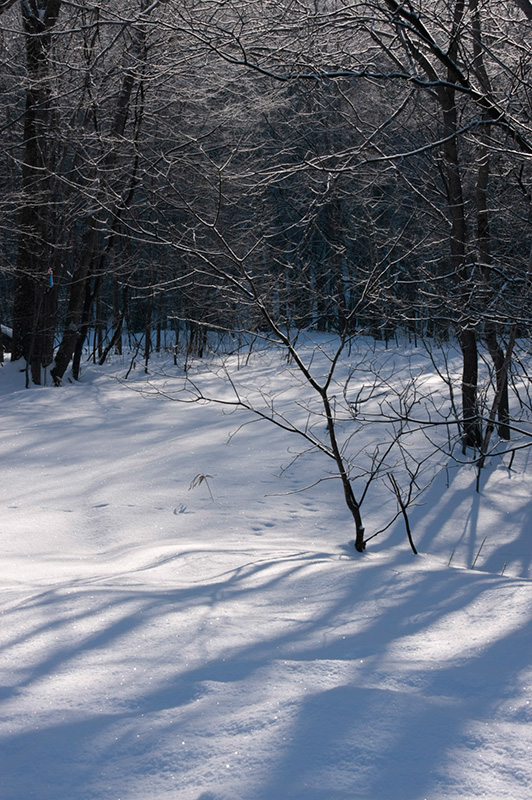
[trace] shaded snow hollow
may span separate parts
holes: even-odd
[[[317,455],[302,458],[282,473],[294,441],[267,423],[239,426],[250,417],[212,405],[178,404],[136,393],[108,377],[109,368],[86,371],[82,384],[24,390],[21,375],[8,362],[0,372],[1,450],[0,800],[420,800],[528,800],[532,795],[532,679],[531,481],[526,450],[511,472],[501,464],[488,469],[480,495],[475,493],[475,473],[467,467],[437,477],[410,518],[420,556],[410,552],[401,518],[361,556],[352,547],[352,526],[337,483],[329,479],[302,493],[291,493],[314,482],[323,461]],[[365,508],[367,524],[379,527],[391,500],[377,487]],[[270,366],[249,367],[251,381],[262,382]]]

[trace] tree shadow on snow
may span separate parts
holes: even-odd
[[[2,738],[0,769],[3,779],[2,800],[36,796],[41,800],[100,800],[108,797],[195,800],[379,800],[466,796],[469,778],[461,770],[491,741],[481,738],[511,697],[519,698],[521,675],[530,667],[530,612],[495,635],[484,635],[478,613],[503,614],[495,601],[517,602],[529,585],[506,578],[454,570],[427,570],[402,554],[384,561],[377,555],[346,560],[337,553],[294,552],[278,557],[259,553],[234,555],[235,566],[196,583],[190,570],[186,586],[158,588],[154,573],[135,572],[124,585],[83,581],[43,593],[3,613],[3,624],[21,632],[8,646],[27,654],[15,672],[8,712],[14,720]],[[515,738],[505,740],[494,731],[494,744],[510,765]],[[24,721],[17,725],[17,697],[25,713]],[[175,559],[189,564],[192,552],[176,554]],[[35,703],[35,722],[27,715],[31,702]]]

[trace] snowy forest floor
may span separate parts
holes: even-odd
[[[323,456],[317,453],[292,460],[293,437],[265,421],[249,424],[250,412],[204,403],[183,404],[130,389],[144,386],[141,369],[121,383],[129,361],[116,358],[109,366],[85,368],[82,382],[27,390],[17,365],[6,363],[0,372],[2,486],[0,554],[0,800],[408,800],[528,800],[532,795],[532,475],[527,448],[518,453],[510,471],[507,458],[489,462],[477,493],[475,468],[448,463],[437,473],[409,514],[418,556],[410,550],[401,516],[360,555],[353,548],[353,527],[337,481],[319,479]],[[368,531],[384,526],[393,496],[380,482],[368,496],[364,511]],[[245,365],[251,385],[272,385],[282,377],[272,359]],[[167,388],[168,380],[154,376],[151,385]]]

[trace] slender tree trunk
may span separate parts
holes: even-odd
[[[72,360],[72,375],[75,380],[79,380],[81,372],[81,362],[83,354],[83,349],[89,332],[91,311],[94,300],[99,291],[100,280],[98,277],[95,281],[94,290],[91,290],[90,280],[85,283],[85,293],[84,306],[82,314],[82,321],[80,333],[76,342],[75,348]]]
[[[351,482],[347,473],[345,465],[336,436],[334,417],[327,392],[324,388],[320,393],[324,407],[327,424],[329,439],[333,456],[342,482],[342,486],[346,503],[353,517],[355,524],[355,548],[358,552],[362,552],[366,549],[365,536],[365,530],[362,519],[360,505],[355,496]]]
[[[487,300],[492,301],[494,294],[491,284],[490,268],[491,264],[491,238],[489,220],[488,192],[491,169],[488,144],[491,136],[491,126],[488,119],[484,113],[485,123],[480,133],[481,146],[476,188],[477,222],[477,247],[480,266],[486,289]],[[495,378],[496,413],[499,422],[498,429],[499,436],[506,440],[510,440],[509,413],[508,375],[509,363],[499,342],[497,327],[488,310],[484,323],[484,338],[493,363]],[[478,0],[470,0],[470,5],[473,12],[473,44],[475,55],[475,69],[484,91],[491,91],[490,81],[484,63],[484,50],[482,44],[482,33]]]
[[[471,447],[476,448],[480,447],[482,436],[478,413],[478,401],[477,397],[478,385],[478,352],[476,331],[470,327],[462,327],[459,333],[459,340],[462,353],[462,441],[463,447]]]
[[[122,310],[120,307],[120,288],[118,280],[115,275],[113,279],[113,331],[122,330],[122,327],[126,303],[126,287],[124,287],[123,294]],[[115,349],[115,353],[118,355],[122,355],[122,339],[121,335],[117,336],[113,335],[113,345]]]
[[[150,295],[147,301],[145,318],[144,341],[144,352],[145,372],[148,373],[148,364],[152,349],[151,332],[153,309],[153,295]]]
[[[442,110],[444,141],[444,164],[447,183],[448,208],[451,222],[450,245],[451,260],[457,284],[458,313],[462,316],[458,321],[458,336],[462,354],[463,367],[462,378],[462,447],[479,447],[482,440],[482,434],[478,410],[478,364],[477,331],[470,311],[471,273],[467,259],[467,249],[468,235],[457,139],[459,126],[456,102],[456,91],[453,85],[452,65],[457,58],[460,33],[465,7],[463,0],[458,0],[455,5],[455,13],[449,53],[451,64],[448,68],[448,85],[438,88],[438,96]]]
[[[464,210],[464,202],[456,138],[457,123],[454,93],[449,91],[448,101],[443,109],[445,132],[447,138],[444,148],[448,195],[448,205],[451,222],[450,249],[452,262],[457,282],[457,295],[461,316],[458,322],[458,334],[462,355],[463,368],[462,377],[462,439],[464,447],[478,447],[481,442],[481,429],[478,412],[478,363],[477,332],[468,310],[470,286],[469,282],[470,272],[467,265],[467,229]]]
[[[495,376],[495,394],[498,399],[496,411],[498,421],[497,430],[500,437],[505,440],[510,440],[511,436],[509,424],[510,420],[508,384],[508,362],[502,349],[499,342],[496,331],[496,326],[491,322],[486,321],[484,325],[484,337],[494,366]]]
[[[124,286],[122,293],[122,307],[120,311],[116,309],[118,316],[115,320],[115,326],[113,334],[109,343],[103,352],[99,362],[101,366],[104,364],[107,357],[113,348],[115,349],[115,353],[122,354],[122,345],[121,343],[123,330],[123,326],[127,311],[128,299],[128,293],[127,286]]]
[[[64,333],[55,358],[55,363],[51,373],[54,382],[59,385],[74,353],[78,339],[81,334],[81,325],[87,287],[87,281],[96,257],[100,236],[96,219],[92,216],[88,223],[83,242],[82,253],[79,264],[74,272],[71,284]]]
[[[117,206],[107,211],[102,197],[102,209],[88,217],[82,255],[72,280],[64,333],[56,355],[54,366],[51,373],[56,385],[60,383],[74,353],[80,335],[86,284],[92,274],[97,275],[103,270],[105,254],[114,238],[112,235],[106,244],[105,231],[113,229],[122,210]],[[110,132],[110,141],[118,143],[124,137],[134,87],[137,81],[138,65],[145,57],[145,32],[141,26],[133,26],[131,30],[132,42],[126,56],[128,63],[125,70],[117,100],[115,113]],[[116,148],[112,148],[104,159],[103,168],[110,172],[116,167],[118,157]],[[147,7],[147,0],[142,0],[141,8]],[[131,200],[132,191],[128,192]]]
[[[457,334],[462,353],[462,409],[461,434],[463,447],[480,447],[482,439],[482,433],[478,409],[478,360],[476,320],[471,310],[470,294],[473,288],[470,281],[471,275],[467,254],[468,235],[457,138],[459,129],[455,82],[459,73],[457,66],[461,33],[463,29],[466,6],[465,0],[456,0],[453,6],[453,18],[448,50],[444,55],[431,41],[430,46],[445,66],[448,80],[441,82],[438,73],[422,48],[418,47],[412,39],[407,39],[406,48],[430,80],[434,82],[436,95],[442,112],[443,130],[443,170],[447,193],[447,202],[450,220],[450,255],[455,279],[457,304],[451,312],[457,316]],[[415,14],[411,13],[411,9],[393,0],[386,0],[386,5],[396,14],[407,17],[424,39],[426,34],[424,27]]]

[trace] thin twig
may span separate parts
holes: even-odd
[[[471,569],[473,570],[475,566],[479,556],[487,537],[485,536],[478,550],[474,560],[472,564]]]

